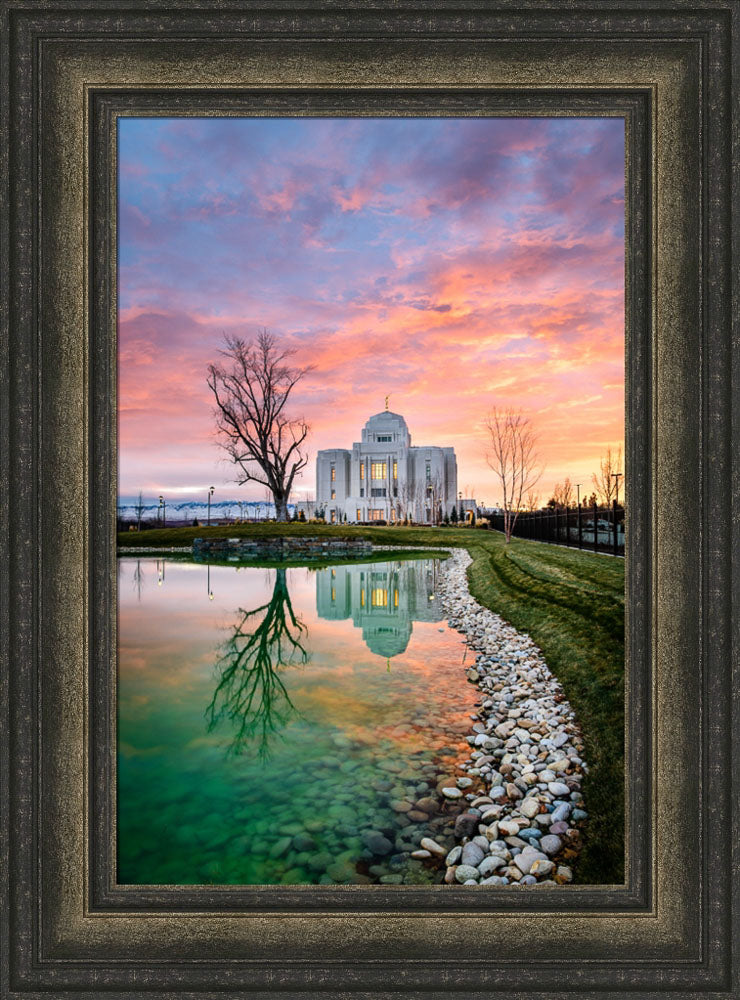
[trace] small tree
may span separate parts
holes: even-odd
[[[450,515],[450,519],[452,523],[456,525],[458,521],[458,517],[457,506],[453,505]]]
[[[615,451],[609,446],[600,462],[599,472],[592,475],[592,481],[597,492],[607,506],[611,506],[612,498],[616,497],[617,489],[616,485],[615,474],[622,476],[621,466],[622,462],[622,452],[620,447]]]
[[[138,497],[137,504],[135,505],[135,509],[137,517],[137,531],[141,531],[142,516],[144,509],[143,495],[140,490]]]
[[[288,520],[287,504],[295,478],[307,464],[308,455],[301,449],[310,429],[305,421],[287,416],[287,405],[295,386],[313,367],[292,368],[287,361],[295,352],[280,347],[274,335],[263,329],[254,342],[248,343],[239,338],[226,335],[222,355],[224,363],[209,365],[207,383],[214,396],[216,404],[215,416],[222,446],[240,472],[237,482],[240,486],[252,481],[267,487],[274,501],[277,521]]]
[[[529,490],[526,497],[526,507],[527,511],[532,512],[536,511],[539,507],[540,495],[533,490]]]
[[[553,497],[557,506],[568,508],[573,505],[573,488],[570,480],[567,476],[563,484],[557,483],[554,488],[554,492]]]
[[[543,472],[537,451],[537,436],[528,417],[512,410],[502,411],[493,408],[485,423],[489,437],[489,450],[486,455],[487,462],[498,478],[503,494],[504,529],[506,544],[510,542],[524,496],[535,487]]]

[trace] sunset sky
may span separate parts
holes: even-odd
[[[538,429],[544,472],[539,488],[542,504],[565,476],[591,490],[591,476],[607,446],[622,445],[624,416],[624,135],[622,119],[506,118],[430,119],[119,119],[119,494],[198,499],[213,484],[220,498],[263,499],[264,487],[238,487],[217,441],[206,372],[227,332],[248,339],[265,326],[296,350],[296,363],[316,365],[296,391],[292,412],[310,423],[310,463],[291,499],[313,496],[316,450],[353,445],[369,415],[381,411],[389,394],[390,409],[405,416],[414,444],[452,446],[457,450],[459,489],[491,505],[500,499],[495,477],[486,463],[484,417],[493,405],[523,410]]]

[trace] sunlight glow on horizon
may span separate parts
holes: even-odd
[[[295,119],[119,119],[119,493],[195,497],[214,486],[222,498],[264,500],[263,486],[239,487],[217,441],[206,372],[227,333],[249,338],[264,325],[296,350],[296,363],[317,366],[297,387],[291,412],[310,423],[309,465],[293,489],[295,498],[313,496],[316,450],[352,447],[368,417],[384,408],[384,397],[407,421],[413,444],[452,446],[457,452],[459,489],[491,504],[498,502],[496,478],[486,463],[483,420],[492,406],[520,408],[536,426],[546,470],[538,489],[543,504],[566,475],[587,495],[606,447],[624,447],[624,130],[621,118]]]

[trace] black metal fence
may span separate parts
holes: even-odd
[[[610,507],[586,507],[582,504],[572,508],[550,508],[533,512],[519,513],[513,532],[514,536],[538,541],[624,556],[625,548],[624,520],[625,514],[624,507],[615,503]],[[493,529],[504,531],[504,513],[486,515]]]

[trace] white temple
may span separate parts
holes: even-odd
[[[362,430],[361,441],[354,443],[351,449],[332,449],[318,451],[316,466],[316,501],[309,503],[304,502],[296,505],[309,518],[318,510],[323,510],[326,523],[383,521],[393,524],[407,517],[418,523],[438,523],[457,504],[457,464],[453,447],[413,446],[404,417],[387,409],[370,417]]]

